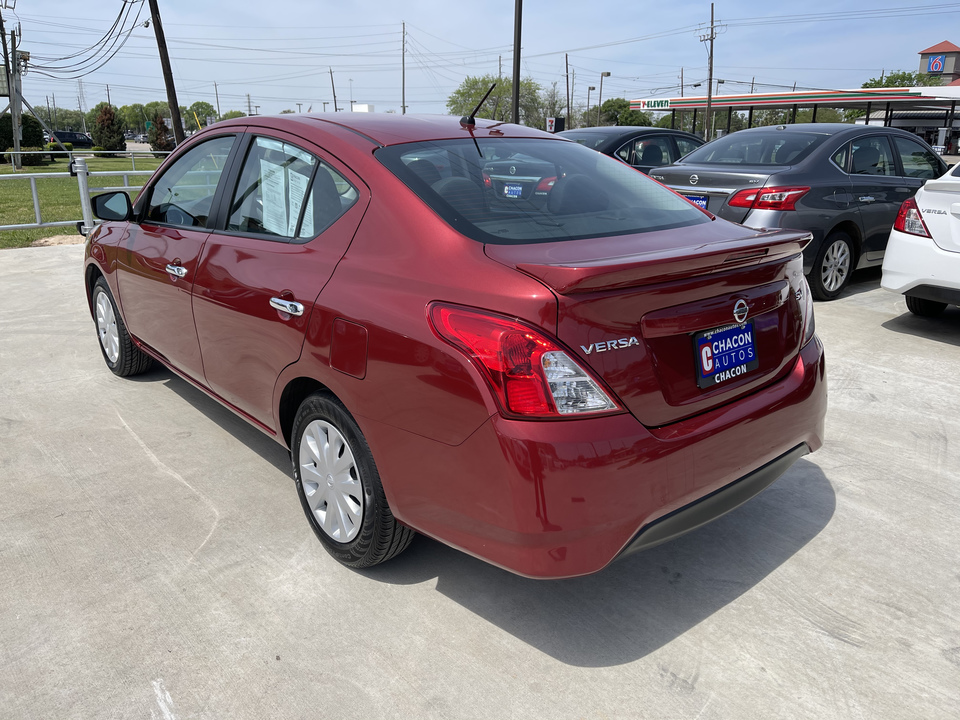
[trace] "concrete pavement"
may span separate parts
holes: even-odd
[[[706,528],[613,565],[601,574],[570,581],[540,582],[519,578],[422,537],[396,561],[361,573],[341,568],[322,549],[303,519],[283,449],[163,368],[133,380],[116,379],[104,366],[82,291],[80,246],[0,251],[0,717],[7,718],[603,718],[956,718],[960,700],[960,584],[956,561],[960,538],[960,310],[953,308],[936,321],[909,316],[902,299],[879,289],[879,272],[861,274],[843,299],[816,305],[818,331],[826,346],[830,395],[826,444],[751,502]]]

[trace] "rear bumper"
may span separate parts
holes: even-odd
[[[360,422],[376,458],[387,496],[397,518],[417,530],[512,572],[535,578],[573,577],[599,571],[619,556],[669,539],[722,515],[762,490],[803,454],[821,447],[827,401],[823,350],[817,338],[804,347],[791,373],[785,379],[717,409],[661,428],[645,428],[630,414],[583,420],[544,422],[511,421],[495,415],[458,447],[450,447],[380,423]]]
[[[894,230],[890,235],[883,263],[881,287],[894,292],[952,304],[960,303],[960,253],[942,250],[932,239],[904,233]]]

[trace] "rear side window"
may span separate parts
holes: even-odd
[[[817,147],[827,139],[827,135],[800,132],[782,131],[773,131],[760,133],[740,132],[722,137],[690,153],[683,158],[683,162],[713,165],[791,165],[801,162]]]
[[[689,139],[680,137],[674,137],[675,141],[679,149],[680,157],[683,157],[701,146],[701,145]]]
[[[874,135],[859,138],[851,142],[851,160],[850,173],[856,175],[873,175],[892,176],[897,174],[896,164],[887,136]]]
[[[295,238],[309,239],[319,234],[339,218],[357,200],[357,192],[344,178],[314,155],[289,143],[267,137],[258,137],[252,142],[240,174],[239,182],[231,200],[227,231],[257,234],[287,241]]]
[[[231,135],[211,139],[193,147],[168,168],[153,186],[147,211],[146,219],[153,222],[184,227],[207,227],[210,211],[219,180],[226,161],[236,137]]]
[[[480,242],[498,244],[520,244],[649,232],[693,225],[711,221],[705,213],[648,177],[617,160],[577,144],[548,139],[480,138],[405,144],[378,149],[375,156],[456,230]],[[422,161],[432,164],[428,170]]]

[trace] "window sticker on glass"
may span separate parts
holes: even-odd
[[[282,166],[261,158],[260,163],[260,176],[263,207],[263,226],[267,231],[279,235],[283,235],[287,229],[287,207],[285,201],[286,190],[285,171]]]

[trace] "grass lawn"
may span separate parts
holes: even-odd
[[[37,186],[42,220],[46,222],[78,220],[82,219],[77,178],[60,178],[38,179]],[[0,180],[0,225],[36,222],[29,180]],[[0,248],[28,247],[34,240],[55,235],[75,234],[76,228],[67,226],[26,230],[0,231]],[[87,157],[86,161],[90,172],[132,170],[131,159],[118,157],[100,158]],[[68,161],[64,156],[53,162],[47,162],[40,166],[25,166],[19,174],[50,173],[68,173]],[[89,182],[91,187],[122,186],[123,177],[90,177]],[[144,157],[136,157],[136,170],[154,170],[162,163],[162,158]],[[132,176],[128,179],[132,185],[140,185],[147,180],[147,176]],[[0,176],[14,174],[10,164],[0,164]],[[135,189],[131,194],[131,199],[135,199],[137,194]]]

